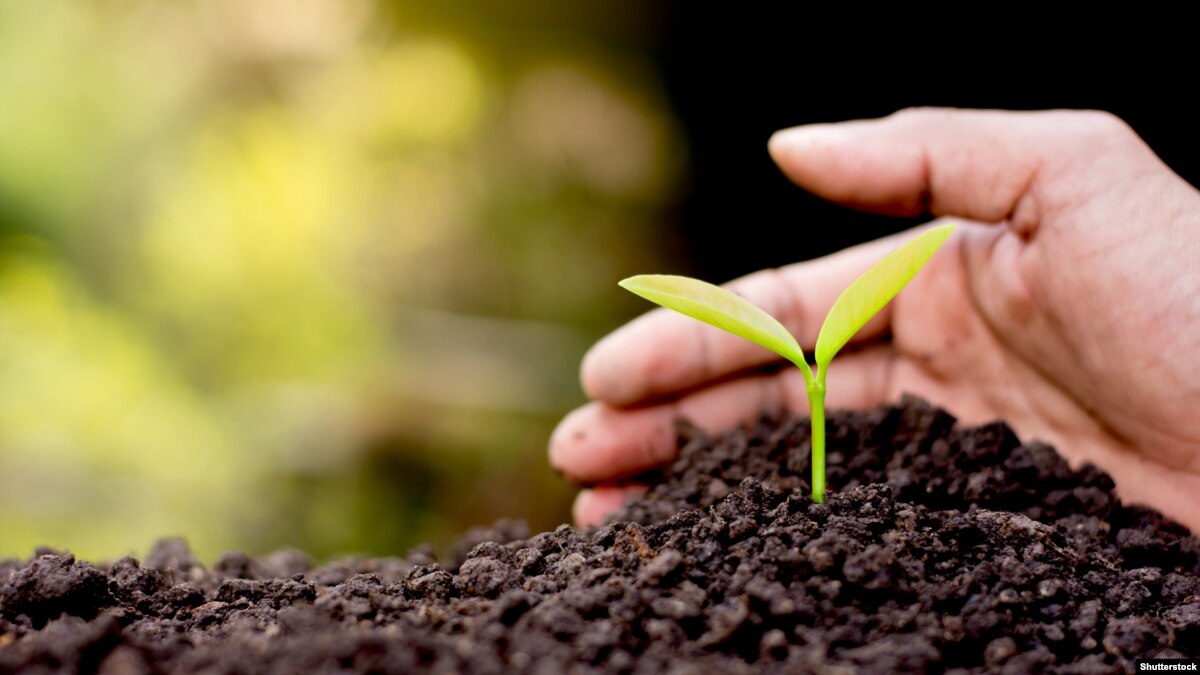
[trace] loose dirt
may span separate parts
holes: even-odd
[[[0,672],[201,673],[393,672],[542,673],[1048,672],[1083,673],[1133,672],[1133,659],[1146,656],[1200,658],[1200,540],[1152,510],[1120,503],[1109,475],[1089,465],[1074,471],[1051,447],[1021,441],[1001,423],[963,430],[946,413],[910,397],[894,407],[829,416],[829,498],[819,505],[808,499],[809,430],[805,419],[770,420],[713,438],[681,425],[681,458],[661,471],[662,482],[605,527],[583,533],[566,526],[532,536],[515,522],[471,532],[441,563],[425,548],[401,558],[343,560],[313,568],[300,552],[284,551],[258,558],[228,553],[206,569],[179,539],[160,542],[145,559],[93,565],[59,552],[40,551],[30,560],[0,562]]]

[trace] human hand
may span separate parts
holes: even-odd
[[[1200,522],[1200,193],[1167,168],[1123,122],[1106,113],[1061,111],[1030,113],[919,109],[877,120],[799,127],[775,134],[770,154],[794,183],[846,206],[895,215],[933,214],[967,220],[905,290],[854,338],[860,349],[836,358],[828,373],[828,407],[871,408],[909,391],[947,408],[967,425],[1004,418],[1022,437],[1051,442],[1075,464],[1089,460],[1112,474],[1123,500],[1151,505],[1198,531]],[[582,383],[592,402],[566,416],[550,440],[550,462],[572,479],[595,487],[582,491],[574,505],[577,523],[595,524],[643,486],[615,486],[616,481],[672,460],[676,451],[673,420],[682,416],[713,432],[752,419],[765,410],[807,411],[804,383],[798,368],[765,375],[754,371],[778,359],[766,350],[714,328],[660,308],[640,317],[597,343],[583,360]],[[813,347],[821,321],[842,289],[912,233],[907,232],[819,259],[743,277],[728,286],[781,320],[806,350]]]

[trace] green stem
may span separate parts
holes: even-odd
[[[822,371],[818,378],[808,390],[811,412],[811,455],[813,500],[818,503],[824,502],[826,472],[825,467],[825,385]]]

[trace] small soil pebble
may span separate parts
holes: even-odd
[[[949,414],[911,397],[892,407],[829,415],[828,498],[823,505],[809,499],[809,431],[807,419],[770,419],[711,438],[681,423],[679,460],[660,470],[660,483],[602,527],[584,532],[567,526],[532,535],[515,522],[470,532],[443,563],[426,546],[404,558],[348,559],[314,567],[296,550],[256,558],[228,553],[207,569],[178,539],[161,541],[146,557],[92,565],[62,552],[42,550],[26,561],[0,561],[0,673],[259,673],[346,672],[521,673],[1089,673],[1134,672],[1135,658],[1200,658],[1200,540],[1153,510],[1119,502],[1109,475],[1089,465],[1073,470],[1052,447],[1022,442],[1002,423],[960,429]]]

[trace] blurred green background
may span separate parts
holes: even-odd
[[[384,0],[0,0],[0,557],[25,556],[42,543],[98,559],[143,552],[159,535],[184,534],[206,560],[233,547],[259,553],[290,544],[322,558],[342,552],[399,553],[421,541],[445,545],[467,526],[509,516],[528,519],[535,532],[567,520],[571,491],[544,463],[545,440],[557,419],[580,401],[576,366],[586,347],[632,311],[612,284],[625,275],[663,267],[670,258],[660,225],[683,180],[684,146],[645,47],[658,17],[641,3],[411,2]]]

